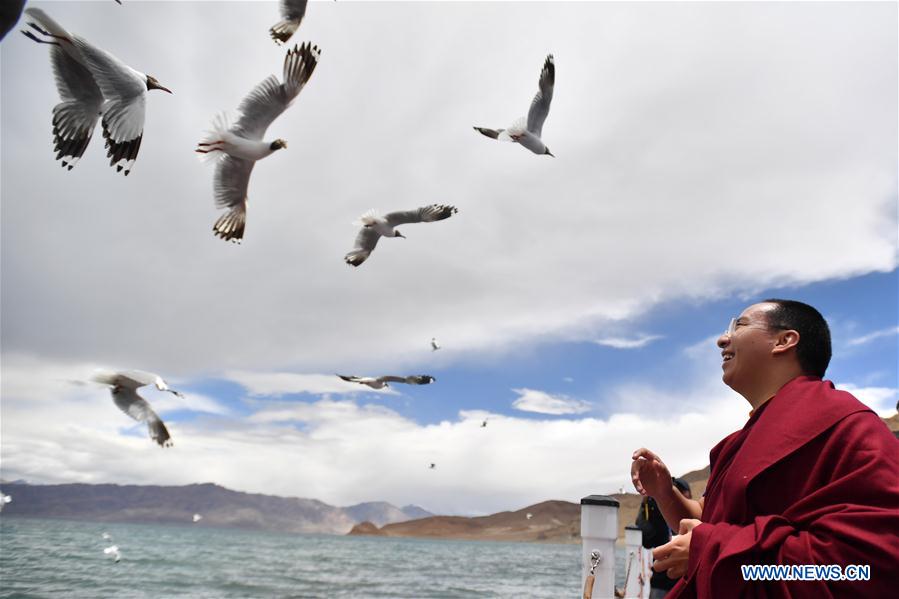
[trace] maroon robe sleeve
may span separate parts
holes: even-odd
[[[842,419],[829,432],[819,454],[804,457],[804,463],[792,464],[796,477],[827,482],[788,507],[782,513],[756,516],[745,524],[703,523],[692,530],[688,573],[673,594],[706,598],[731,597],[895,597],[899,586],[899,444],[876,415],[870,412],[858,412]],[[757,564],[869,565],[870,581],[743,581],[740,565]],[[752,492],[777,494],[782,488],[755,488]]]

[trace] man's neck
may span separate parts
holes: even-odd
[[[770,377],[750,393],[744,394],[744,398],[749,402],[752,407],[752,413],[773,397],[782,387],[795,378],[804,374],[800,370],[789,369]]]

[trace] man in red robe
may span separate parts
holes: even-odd
[[[826,322],[817,310],[799,301],[772,299],[747,307],[719,339],[724,382],[744,397],[753,408],[745,427],[722,440],[710,453],[710,476],[704,497],[696,502],[673,491],[669,470],[657,455],[642,447],[633,454],[632,478],[639,493],[653,496],[670,526],[681,534],[654,550],[654,568],[680,580],[667,596],[681,598],[899,597],[899,442],[872,411],[847,392],[835,390],[831,382],[822,380],[831,356],[830,334]],[[769,580],[744,580],[743,565],[795,565],[836,566],[840,568],[784,569]],[[837,580],[833,577],[866,573],[846,566],[870,566],[869,580]]]

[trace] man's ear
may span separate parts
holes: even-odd
[[[779,331],[776,337],[774,346],[772,349],[772,353],[777,354],[782,354],[797,346],[800,338],[799,333],[795,330],[789,329]]]

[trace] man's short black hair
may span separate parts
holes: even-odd
[[[684,480],[680,478],[672,477],[672,483],[683,493],[691,492],[689,484]]]
[[[775,305],[774,309],[768,312],[768,323],[770,327],[785,330],[791,329],[799,333],[800,338],[797,348],[797,358],[804,373],[822,378],[829,364],[832,355],[830,331],[826,321],[818,310],[807,304],[797,301],[772,298],[763,301]]]

